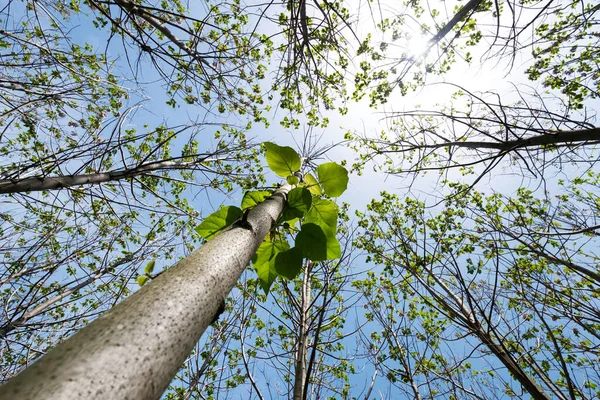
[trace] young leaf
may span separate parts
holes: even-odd
[[[241,217],[244,214],[240,208],[233,206],[221,206],[218,210],[206,218],[204,220],[196,229],[197,233],[206,239],[210,239]]]
[[[266,153],[265,155],[269,168],[279,176],[283,177],[287,177],[300,169],[301,164],[301,160],[298,154],[293,148],[286,146],[279,146],[270,142],[265,142]]]
[[[275,257],[275,264],[274,262],[275,269],[278,275],[290,280],[294,279],[300,272],[302,267],[302,260],[303,262],[302,251],[298,247],[294,247],[288,250],[278,253]]]
[[[347,189],[348,179],[348,173],[346,169],[334,162],[325,163],[318,166],[317,171],[320,182],[326,195],[333,197],[338,197]]]
[[[322,221],[327,225],[331,227],[335,230],[337,226],[338,209],[335,203],[331,200],[321,199],[313,196],[312,205],[306,216],[314,217]]]
[[[310,209],[312,202],[312,197],[310,192],[305,188],[293,188],[288,194],[288,199],[287,204],[291,213],[298,218],[302,218],[306,212]]]
[[[329,233],[329,229],[323,229],[322,226],[312,223],[307,223],[302,225],[301,231],[297,234],[295,243],[297,247],[301,249],[303,256],[313,261],[321,261],[334,259],[341,257],[341,247],[335,236]]]
[[[146,276],[147,275],[151,275],[154,269],[155,265],[155,260],[151,260],[146,266],[144,270]]]
[[[258,275],[260,284],[266,294],[268,294],[270,287],[278,275],[275,268],[275,261],[276,255],[291,248],[286,241],[279,240],[274,242],[268,241],[264,241],[257,250],[256,255],[256,259],[253,263]]]
[[[241,205],[241,209],[244,211],[255,206],[263,201],[271,195],[271,192],[267,191],[249,191],[244,194]]]
[[[149,277],[145,275],[142,275],[137,278],[137,282],[140,287],[144,286],[145,283],[150,279]]]
[[[288,175],[286,179],[287,183],[291,185],[297,185],[299,182],[299,180],[297,176],[293,175]]]
[[[310,174],[306,174],[304,177],[304,182],[305,182],[307,186],[306,185],[307,188],[313,195],[320,196],[322,193],[321,187],[318,182],[314,176]]]

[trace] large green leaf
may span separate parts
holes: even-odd
[[[245,211],[245,210],[253,207],[262,202],[272,194],[268,191],[249,191],[244,194],[241,205],[241,209]]]
[[[218,210],[209,216],[199,225],[196,228],[197,233],[206,239],[210,239],[241,217],[244,214],[240,208],[233,206],[221,206]]]
[[[335,259],[341,257],[341,247],[335,236],[328,227],[324,227],[315,223],[305,223],[296,237],[296,247],[300,248],[303,256],[313,261],[321,261]]]
[[[273,242],[269,241],[264,241],[257,250],[253,263],[258,275],[260,284],[266,294],[268,294],[270,287],[278,275],[275,266],[275,259],[278,254],[287,250],[290,248],[289,244],[283,240],[278,240]]]
[[[270,142],[265,142],[266,153],[265,155],[269,168],[279,176],[286,178],[287,177],[300,169],[301,164],[301,160],[298,154],[293,148],[286,146],[279,146]]]
[[[318,196],[322,194],[322,190],[321,187],[318,182],[314,176],[310,174],[306,174],[304,177],[304,181],[308,190],[313,194]]]
[[[303,225],[306,224],[315,224],[320,226],[323,230],[326,235],[329,235],[336,236],[337,226],[331,226],[321,219],[317,217],[311,216],[307,216],[307,217],[303,219]]]
[[[338,210],[337,205],[331,200],[322,199],[317,197],[313,197],[312,206],[306,216],[314,217],[324,222],[335,230],[337,226]]]
[[[295,278],[300,272],[302,268],[302,264],[303,258],[301,249],[294,247],[290,249],[279,253],[275,257],[275,269],[278,275],[290,280]]]
[[[331,197],[338,197],[347,189],[348,179],[348,173],[345,168],[334,162],[325,163],[318,166],[317,171],[319,181],[323,188],[325,194]]]
[[[310,209],[312,202],[312,196],[310,192],[305,188],[293,188],[288,194],[287,204],[291,212],[294,216],[298,218],[302,218],[306,212]]]

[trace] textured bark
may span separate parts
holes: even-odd
[[[225,298],[234,286],[262,241],[273,226],[282,211],[290,187],[286,184],[272,196],[251,210],[243,223],[237,223],[208,242],[199,249],[57,347],[0,388],[0,398],[16,400],[35,399],[159,399],[162,394],[200,337],[215,317]]]

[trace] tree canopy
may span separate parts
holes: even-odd
[[[283,185],[290,188],[282,214],[224,304],[224,311],[185,362],[163,396],[170,399],[212,398],[241,395],[256,398],[583,399],[600,397],[600,265],[598,253],[600,202],[598,99],[600,92],[600,6],[592,0],[405,2],[323,0],[274,2],[147,0],[10,0],[0,10],[0,299],[1,381],[6,382],[44,354],[165,271],[232,224],[243,225],[248,212]],[[359,195],[373,200],[361,205]]]

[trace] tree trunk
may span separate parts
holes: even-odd
[[[297,347],[295,358],[295,370],[293,396],[293,400],[303,400],[303,394],[307,392],[304,390],[307,383],[307,370],[306,365],[308,349],[308,338],[311,296],[311,283],[310,279],[312,262],[308,260],[303,279],[301,304],[298,334]]]
[[[0,398],[16,400],[25,399],[159,399],[207,327],[214,321],[225,299],[250,261],[256,250],[281,214],[290,186],[285,184],[269,198],[251,210],[243,222],[237,222],[134,294],[64,342],[0,388]]]

